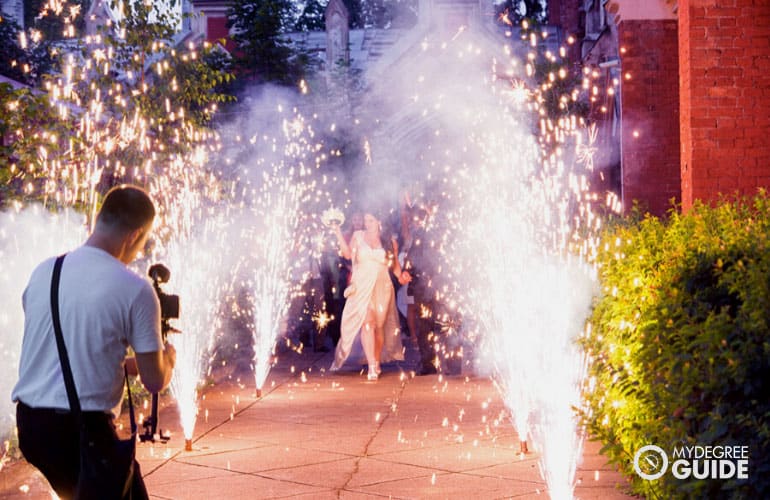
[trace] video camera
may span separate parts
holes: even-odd
[[[168,333],[180,333],[180,331],[174,328],[169,324],[169,320],[179,318],[180,302],[178,295],[167,294],[162,291],[160,284],[168,282],[170,278],[170,270],[164,265],[159,263],[151,266],[148,271],[148,274],[153,281],[153,286],[160,303],[161,311],[161,323],[163,339],[165,341]]]
[[[180,302],[178,295],[167,294],[163,292],[160,285],[167,282],[170,278],[170,270],[162,264],[154,264],[149,268],[148,273],[153,282],[153,287],[160,303],[161,315],[161,332],[163,340],[165,343],[168,333],[182,333],[170,325],[169,320],[179,318]],[[147,441],[154,442],[158,440],[164,443],[169,440],[169,436],[163,434],[163,432],[158,433],[158,393],[152,393],[152,402],[151,415],[144,420],[142,425],[145,429],[144,433],[139,436],[141,442]]]

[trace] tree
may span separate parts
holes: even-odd
[[[325,6],[321,4],[318,0],[307,0],[304,6],[297,22],[295,25],[295,30],[300,31],[321,31],[325,30]]]
[[[4,17],[0,17],[0,74],[24,83],[27,79],[27,75],[23,70],[24,63],[26,62],[27,55],[23,49],[19,46],[18,39],[18,34],[21,28],[13,21]]]
[[[57,109],[51,105],[46,94],[33,91],[27,88],[13,89],[8,83],[0,83],[0,138],[4,139],[0,144],[0,209],[4,206],[6,201],[39,186],[45,179],[47,172],[42,166],[41,156],[56,150],[58,145],[51,142],[57,138],[67,138],[75,136],[73,123],[59,119]],[[73,143],[79,141],[73,137]]]
[[[294,25],[295,4],[290,0],[234,0],[228,13],[228,27],[232,29],[233,38],[237,45],[235,56],[236,70],[240,76],[260,82],[273,82],[283,84],[293,84],[298,80],[302,72],[302,68],[293,50],[284,36]]]
[[[70,37],[82,34],[85,24],[84,15],[90,4],[90,0],[69,0],[65,2],[51,2],[47,0],[24,0],[24,26],[40,31],[43,39],[50,42],[65,38],[64,34],[71,25],[74,30]]]
[[[368,0],[360,4],[360,12],[362,27],[386,28],[407,28],[415,25],[418,17],[418,2],[415,0]]]
[[[416,25],[418,21],[419,11],[418,1],[413,0],[391,0],[386,5],[389,12],[391,26],[395,28],[410,28]]]
[[[49,44],[47,40],[34,37],[23,31],[15,21],[0,15],[0,74],[26,84],[35,84],[43,74],[49,71],[53,63],[49,53]],[[25,41],[25,47],[21,43],[22,37]]]
[[[364,22],[362,0],[342,0],[348,10],[349,18],[349,27],[352,29],[360,29],[364,27]]]

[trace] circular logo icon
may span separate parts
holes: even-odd
[[[635,454],[633,463],[635,472],[642,478],[646,480],[654,480],[659,478],[664,475],[668,467],[668,458],[666,452],[658,446],[654,445],[646,445],[639,449]]]

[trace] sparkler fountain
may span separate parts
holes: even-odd
[[[310,180],[316,163],[311,160],[317,149],[311,142],[313,130],[297,110],[292,110],[291,116],[285,116],[283,107],[279,106],[276,111],[281,120],[281,136],[255,135],[251,143],[262,156],[247,169],[255,170],[259,185],[244,195],[250,226],[242,232],[243,246],[248,249],[246,281],[252,296],[253,366],[257,395],[261,397],[264,384],[274,361],[275,349],[282,321],[288,309],[292,291],[298,283],[292,281],[294,269],[302,259],[294,259],[302,245],[300,225],[302,203],[307,200],[314,183]]]
[[[216,203],[204,194],[217,187],[198,165],[182,162],[176,166],[174,175],[162,176],[155,181],[151,190],[165,211],[161,215],[163,227],[174,235],[158,252],[173,272],[172,283],[180,298],[182,312],[177,324],[180,334],[170,339],[177,351],[177,360],[171,383],[171,390],[177,402],[187,451],[191,451],[193,434],[198,411],[198,387],[208,367],[206,363],[221,322],[219,307],[225,290],[231,285],[232,263],[221,257],[226,254],[231,240],[228,236],[231,224],[230,207],[225,203]]]
[[[257,395],[261,397],[261,392],[271,366],[281,321],[287,310],[289,301],[291,267],[290,262],[298,219],[298,205],[300,189],[292,184],[290,178],[266,179],[265,184],[267,191],[263,191],[254,210],[254,219],[260,221],[260,225],[247,233],[252,244],[252,255],[254,266],[252,274],[254,309],[253,319],[254,349],[254,373],[257,391]]]

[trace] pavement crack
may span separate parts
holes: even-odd
[[[342,492],[347,491],[349,484],[358,473],[361,459],[369,457],[369,449],[373,442],[378,436],[382,428],[386,422],[394,412],[392,408],[397,407],[406,387],[408,379],[406,379],[401,382],[399,389],[394,396],[392,401],[389,404],[389,409],[382,418],[378,420],[376,427],[364,447],[362,454],[355,457],[352,471],[345,480],[344,484],[337,489],[336,493],[338,498],[341,496]]]

